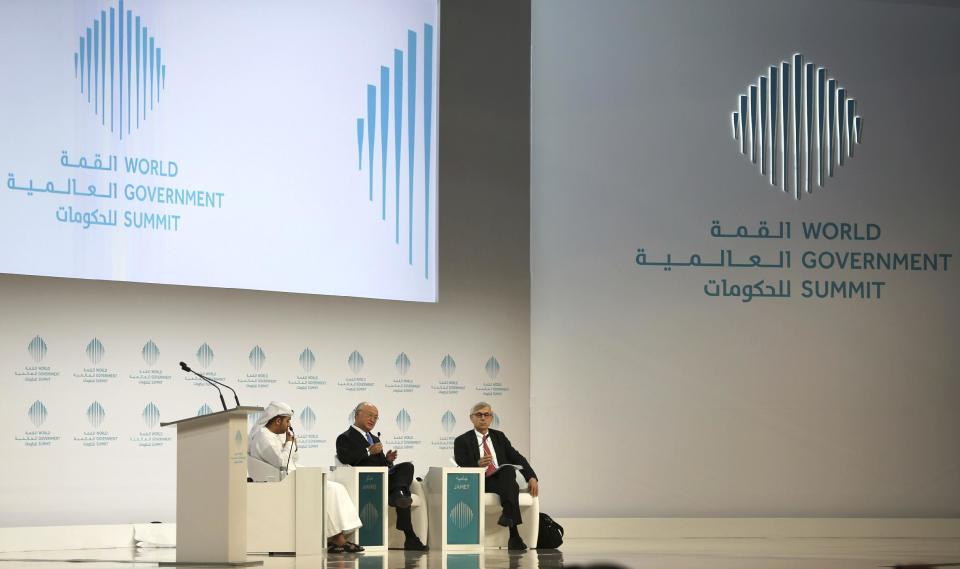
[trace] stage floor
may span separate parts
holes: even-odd
[[[606,566],[659,569],[859,569],[901,565],[941,565],[960,564],[960,539],[737,539],[722,538],[718,539],[665,539],[655,540],[633,539],[570,539],[560,550],[534,551],[516,554],[502,550],[487,550],[480,554],[407,553],[402,551],[374,554],[286,557],[250,556],[250,560],[262,560],[264,569],[509,569]],[[61,569],[156,567],[158,562],[175,560],[174,549],[94,549],[0,554],[0,568]]]

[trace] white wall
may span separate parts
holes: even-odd
[[[960,516],[960,431],[957,336],[958,280],[952,258],[947,270],[922,272],[804,269],[799,262],[802,251],[960,252],[960,233],[956,226],[956,152],[960,118],[957,106],[960,9],[948,3],[739,1],[719,2],[542,0],[533,3],[532,289],[531,358],[532,453],[542,480],[544,511],[569,517],[748,516]],[[798,201],[771,186],[739,151],[729,125],[738,97],[765,70],[798,52],[823,66],[858,100],[864,136],[853,157],[820,189]],[[792,251],[792,269],[637,266],[635,255],[642,247],[652,262],[700,255],[715,262],[725,247],[741,261],[756,253],[768,261],[781,250]],[[880,224],[883,237],[871,242],[815,242],[800,237],[800,222],[829,220]],[[881,299],[814,300],[800,297],[802,280],[886,281]],[[703,287],[724,277],[735,283],[791,280],[792,298],[712,298]],[[711,237],[713,219],[729,233],[744,224],[755,234],[760,222],[793,222],[793,239],[783,242]],[[612,477],[599,473],[611,464],[622,470]]]
[[[347,414],[360,399],[380,404],[380,430],[390,446],[407,445],[400,458],[416,461],[418,476],[432,464],[447,464],[453,437],[467,430],[469,406],[479,399],[490,400],[517,447],[528,450],[529,338],[529,55],[529,27],[529,5],[506,3],[480,10],[445,3],[441,18],[439,303],[433,304],[376,301],[345,298],[0,275],[0,456],[0,526],[126,523],[174,519],[174,441],[150,447],[140,445],[143,431],[151,441],[174,436],[168,429],[148,428],[140,414],[153,401],[165,421],[195,414],[203,403],[217,409],[216,392],[204,386],[194,387],[176,365],[181,359],[197,364],[196,351],[206,341],[216,355],[207,369],[236,387],[244,404],[265,404],[271,399],[287,399],[298,411],[294,424],[302,441],[312,438],[315,448],[301,449],[303,464],[330,465],[335,437],[347,427]],[[388,384],[401,377],[393,362],[402,351],[410,357],[413,392],[396,392]],[[102,342],[106,355],[94,366],[83,350],[94,337]],[[84,412],[96,400],[106,411],[102,425],[94,430]],[[34,401],[43,402],[48,414],[40,427],[33,425],[27,413]],[[39,334],[48,348],[40,363],[27,352],[28,344]],[[161,350],[155,366],[146,365],[140,352],[149,339]],[[308,404],[319,418],[313,430],[302,426],[298,413]],[[256,345],[267,354],[262,370],[253,370],[247,356]],[[315,353],[316,366],[307,374],[297,359],[307,346]],[[441,362],[448,353],[456,361],[456,372],[448,380],[441,371]],[[354,349],[362,354],[366,365],[354,373],[346,362]],[[499,376],[491,379],[483,366],[492,355],[500,362]],[[394,419],[405,408],[413,421],[404,433]],[[448,434],[440,417],[449,409],[458,423]],[[365,391],[350,391],[356,376],[374,384]],[[48,446],[27,446],[37,436],[59,437]],[[454,395],[440,394],[441,381],[454,381]],[[297,389],[304,376],[313,376],[316,389]],[[145,369],[160,382],[146,385],[138,378]],[[106,381],[86,383],[74,374],[98,376]],[[59,374],[45,381],[30,381],[39,372]],[[98,439],[107,445],[89,448],[82,443]],[[197,255],[218,255],[198,244]],[[274,382],[261,388],[252,386],[264,379]]]

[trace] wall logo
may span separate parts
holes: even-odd
[[[364,359],[360,353],[355,350],[350,355],[348,358],[348,364],[350,369],[353,374],[358,374],[362,371],[364,364]]]
[[[456,426],[457,421],[454,414],[448,409],[443,415],[441,419],[441,424],[445,432],[449,434],[453,431]]]
[[[309,348],[305,348],[301,353],[299,357],[299,362],[302,370],[306,373],[310,372],[313,368],[316,362],[316,358],[313,352]]]
[[[43,338],[37,335],[30,342],[27,347],[27,351],[33,360],[38,363],[44,359],[48,350],[47,345]]]
[[[95,115],[101,118],[101,125],[123,138],[146,121],[147,113],[159,105],[161,92],[165,89],[166,66],[163,62],[161,49],[140,16],[134,17],[130,10],[124,11],[124,1],[119,0],[118,6],[103,10],[79,38],[78,50],[73,54],[75,78],[79,83],[80,94],[91,104]]]
[[[264,352],[259,345],[255,345],[251,350],[248,356],[249,363],[256,371],[260,371],[265,363],[266,357]]]
[[[444,377],[448,379],[452,377],[456,370],[456,364],[454,359],[448,354],[443,359],[441,362],[441,370]]]
[[[93,338],[86,347],[85,351],[86,355],[90,362],[96,365],[102,360],[105,355],[105,348],[99,339]]]
[[[855,145],[862,141],[862,118],[857,113],[857,103],[834,78],[828,78],[826,69],[811,62],[804,63],[804,55],[796,53],[791,60],[770,67],[767,75],[760,76],[757,84],[748,86],[747,93],[739,95],[738,104],[731,116],[733,136],[740,144],[740,152],[757,165],[761,175],[768,176],[771,184],[799,200],[804,192],[810,194],[815,187],[824,187],[826,177],[834,177],[835,167],[844,165],[847,158],[853,157]]]
[[[94,428],[99,428],[105,419],[105,410],[99,402],[95,401],[89,405],[86,411],[86,417],[90,425]]]
[[[500,364],[498,360],[494,357],[490,357],[485,364],[484,368],[487,375],[491,380],[495,380],[499,376],[500,370]]]
[[[41,401],[37,400],[28,409],[27,415],[31,423],[38,428],[44,424],[47,418],[48,414],[47,408]]]
[[[403,147],[404,105],[404,81],[406,81],[407,133],[407,180],[404,236],[407,242],[407,256],[410,267],[414,265],[414,202],[415,154],[421,153],[423,157],[424,203],[423,232],[423,278],[429,278],[429,238],[431,190],[432,124],[434,88],[433,81],[433,26],[424,23],[423,36],[423,103],[422,115],[424,140],[420,148],[416,146],[417,53],[418,45],[417,33],[408,29],[406,55],[401,49],[393,49],[394,168],[393,221],[396,245],[401,243],[401,173]],[[364,137],[366,132],[369,201],[374,202],[374,156],[377,128],[378,87],[369,83],[365,88],[366,117],[358,117],[356,124],[358,159],[358,169],[362,171],[364,164]],[[387,221],[387,167],[389,152],[390,110],[390,67],[381,65],[379,70],[380,158],[380,189],[379,196],[381,220]],[[406,79],[404,73],[404,56],[407,60]]]
[[[150,366],[154,366],[159,359],[160,351],[156,344],[151,339],[142,347],[142,357],[145,363]]]
[[[411,416],[405,408],[402,408],[398,413],[395,419],[395,423],[400,432],[406,432],[409,428],[411,426],[412,420]]]
[[[152,430],[156,428],[160,421],[160,413],[158,408],[152,401],[142,410],[142,418],[147,428]]]
[[[376,506],[372,503],[368,503],[360,510],[359,515],[364,525],[372,526],[379,520],[379,513]]]
[[[405,377],[409,371],[411,366],[411,362],[409,358],[405,353],[401,352],[395,359],[395,368],[397,372],[401,377]]]
[[[460,501],[450,510],[449,517],[450,521],[457,529],[462,530],[470,526],[473,520],[475,515],[471,507],[462,501]]]
[[[197,349],[196,356],[198,361],[204,369],[208,369],[212,363],[214,357],[214,353],[211,347],[206,342]]]
[[[212,409],[210,408],[208,404],[203,404],[198,410],[197,415],[195,416],[200,416],[207,415],[212,413]]]
[[[493,419],[492,417],[491,427],[495,429],[499,429],[500,427],[501,421],[499,416],[497,413],[493,413]]]
[[[314,411],[307,405],[301,412],[299,417],[300,421],[305,431],[312,431],[316,424],[317,417]]]

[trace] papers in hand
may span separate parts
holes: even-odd
[[[490,474],[490,476],[494,475],[502,470],[510,468],[515,469],[513,470],[518,471],[522,470],[521,466],[513,464],[501,464],[494,472]]]

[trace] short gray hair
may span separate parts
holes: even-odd
[[[355,420],[357,416],[363,407],[368,406],[375,406],[371,403],[366,401],[363,401],[358,404],[353,410],[353,416]]]
[[[482,401],[474,404],[470,411],[470,415],[474,414],[481,409],[486,408],[490,408],[492,411],[492,407],[489,403]]]

